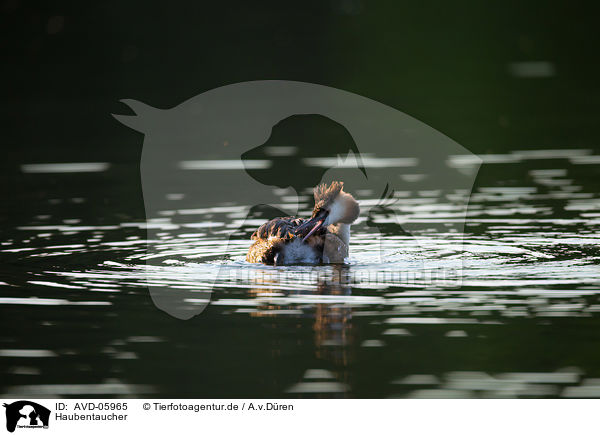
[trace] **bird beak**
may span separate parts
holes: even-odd
[[[322,209],[317,215],[301,225],[295,230],[295,234],[302,234],[306,232],[309,228],[311,230],[306,234],[302,240],[303,242],[305,241],[322,226],[328,215],[328,211]]]

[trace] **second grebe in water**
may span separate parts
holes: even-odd
[[[284,217],[276,218],[265,223],[258,228],[251,237],[254,242],[247,254],[247,261],[253,263],[262,263],[271,265],[337,263],[342,263],[349,253],[350,225],[358,218],[360,210],[359,205],[352,195],[343,191],[343,182],[334,181],[330,185],[322,184],[314,189],[315,204],[311,218],[307,219],[292,217]]]

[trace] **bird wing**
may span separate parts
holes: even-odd
[[[251,239],[254,240],[267,239],[274,237],[281,239],[290,239],[294,237],[296,228],[304,223],[305,219],[293,217],[280,217],[271,220],[263,224],[252,234]]]

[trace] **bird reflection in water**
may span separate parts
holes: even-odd
[[[349,382],[349,374],[347,368],[351,361],[351,346],[354,341],[352,331],[352,309],[350,304],[346,304],[343,299],[352,295],[348,265],[337,264],[319,268],[320,275],[312,284],[313,291],[307,289],[297,290],[286,289],[286,283],[277,276],[286,277],[285,273],[279,275],[269,271],[260,271],[253,279],[254,286],[249,290],[251,296],[259,300],[259,304],[249,315],[257,317],[287,315],[295,315],[300,319],[313,318],[312,327],[314,334],[314,356],[324,367],[333,368],[332,379],[328,377],[327,382],[317,382],[304,384],[309,386],[338,385],[331,391],[305,391],[315,393],[341,393],[346,391],[346,386]],[[299,321],[299,328],[306,323]],[[325,369],[322,373],[330,373]],[[339,388],[342,384],[345,388]]]

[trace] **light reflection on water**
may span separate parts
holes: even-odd
[[[390,213],[382,212],[371,217],[378,230],[364,226],[353,233],[350,260],[343,266],[273,268],[244,262],[250,233],[262,220],[244,218],[244,205],[232,204],[208,208],[178,209],[178,194],[170,194],[174,207],[157,220],[91,225],[77,215],[39,215],[17,227],[2,243],[1,252],[7,265],[2,275],[0,303],[12,319],[31,318],[22,335],[2,332],[3,395],[51,396],[88,395],[117,396],[197,396],[404,397],[600,397],[600,362],[585,349],[595,345],[600,308],[599,263],[600,196],[591,180],[597,180],[599,159],[587,150],[539,150],[481,157],[491,167],[521,168],[521,178],[516,180],[502,172],[472,193],[464,234],[444,228],[461,219],[462,210],[439,190],[398,191]],[[183,322],[170,319],[154,308],[146,289],[149,284],[187,291],[186,304],[204,304],[210,291],[210,307],[194,320]],[[462,271],[432,285],[421,272],[448,268],[460,262]],[[211,234],[243,225],[242,235],[222,247]],[[447,163],[453,167],[467,167],[474,162],[457,155]],[[409,280],[390,280],[386,273],[400,270],[410,275]],[[421,229],[408,234],[400,230],[403,224],[419,223]],[[361,201],[377,204],[375,192],[363,191]],[[70,372],[68,378],[45,360],[57,361]],[[26,172],[56,172],[58,166],[29,168]],[[152,241],[143,237],[146,227],[160,230]],[[588,172],[577,170],[578,178],[572,172],[573,165],[584,165]],[[380,167],[385,160],[372,157],[371,166]],[[160,260],[160,266],[145,266],[149,258]],[[281,188],[282,203],[290,200],[288,191]],[[253,370],[255,380],[248,380],[243,370]],[[412,166],[401,159],[391,166]],[[148,244],[161,248],[148,255]]]

